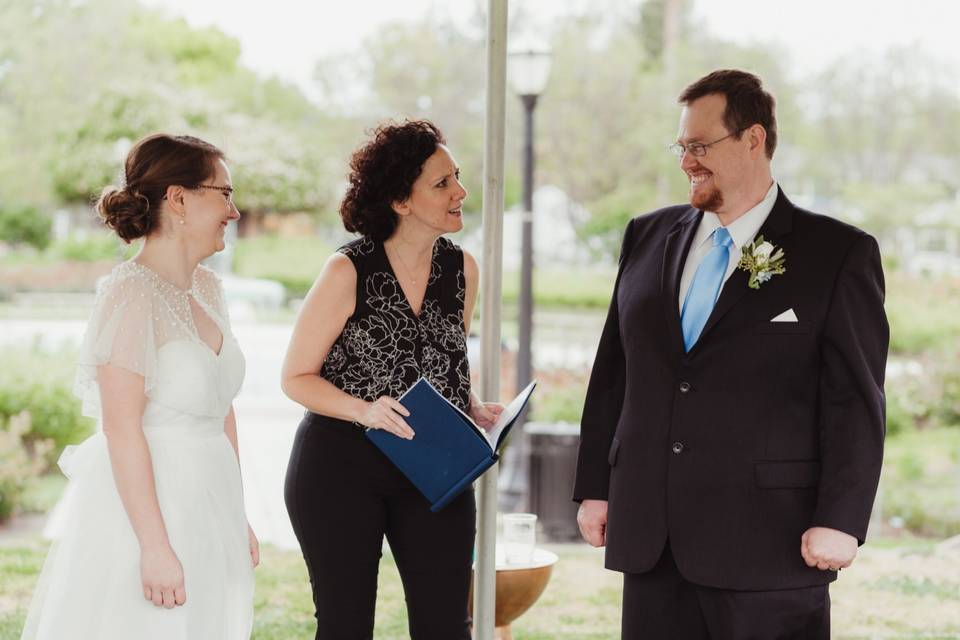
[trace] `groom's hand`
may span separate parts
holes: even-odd
[[[606,500],[585,500],[581,504],[577,516],[577,521],[582,537],[591,545],[595,547],[605,546],[608,505]]]
[[[820,569],[834,571],[851,565],[857,553],[858,543],[857,538],[841,531],[823,527],[813,527],[804,532],[801,539],[801,555],[808,566]]]

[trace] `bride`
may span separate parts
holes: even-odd
[[[252,628],[253,569],[259,562],[258,541],[246,520],[238,459],[236,424],[232,403],[244,376],[244,359],[229,326],[222,288],[216,275],[198,262],[224,248],[225,227],[240,216],[233,202],[230,172],[219,149],[195,137],[155,134],[137,142],[126,159],[124,188],[106,187],[96,207],[104,221],[126,242],[145,238],[138,256],[117,266],[101,286],[80,352],[75,391],[83,400],[84,413],[99,420],[97,434],[64,452],[59,464],[70,480],[62,507],[62,536],[48,553],[21,640],[188,640],[247,640]]]

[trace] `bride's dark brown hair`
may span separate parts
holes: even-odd
[[[184,135],[176,136],[160,133],[144,137],[132,147],[126,158],[124,176],[125,185],[121,188],[111,185],[104,188],[96,204],[96,210],[106,225],[127,243],[148,235],[158,227],[160,222],[160,205],[169,186],[176,185],[191,189],[200,185],[215,174],[215,161],[225,158],[223,152],[215,146],[199,138]]]

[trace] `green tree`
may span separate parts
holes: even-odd
[[[687,182],[667,147],[674,139],[680,108],[675,99],[685,85],[717,67],[738,67],[758,72],[778,96],[782,114],[792,114],[794,100],[777,51],[761,47],[744,47],[701,35],[691,42],[692,27],[682,11],[669,53],[671,64],[662,64],[654,56],[663,53],[658,49],[652,51],[635,21],[619,21],[613,24],[595,15],[567,21],[555,31],[552,42],[554,59],[550,80],[538,108],[538,168],[540,182],[556,184],[591,211],[591,218],[579,229],[584,236],[601,236],[603,254],[615,257],[625,223],[634,215],[686,200]]]
[[[246,212],[307,211],[319,214],[331,207],[334,188],[339,179],[330,158],[341,154],[342,145],[335,149],[339,119],[323,113],[295,88],[274,78],[261,78],[241,65],[239,42],[214,28],[197,29],[157,11],[145,9],[133,0],[89,0],[81,4],[67,0],[52,0],[39,4],[16,2],[5,9],[0,29],[0,140],[11,152],[0,159],[0,196],[42,208],[58,205],[87,206],[103,185],[119,181],[124,154],[134,140],[158,130],[199,135],[225,148],[237,175],[238,205]]]
[[[322,59],[316,66],[315,77],[326,107],[332,110],[351,113],[353,137],[349,147],[354,148],[365,139],[367,131],[378,121],[407,118],[427,118],[435,122],[445,134],[462,171],[462,178],[470,195],[466,206],[475,212],[481,208],[485,77],[483,46],[479,31],[470,31],[445,19],[429,16],[420,21],[389,23],[365,40],[355,53]],[[519,182],[515,171],[507,176],[507,203],[517,202]],[[479,215],[467,219],[467,224],[478,224]],[[350,96],[349,104],[344,104],[343,95]],[[342,171],[346,174],[346,156]],[[515,119],[513,131],[517,131]]]
[[[692,5],[691,0],[646,0],[640,4],[639,34],[645,54],[645,59],[651,63],[661,64],[665,58],[669,61],[673,54],[673,49],[689,28]]]
[[[54,137],[57,144],[53,149],[49,163],[54,192],[61,203],[85,203],[90,201],[104,185],[121,182],[124,155],[133,142],[147,133],[160,130],[176,130],[183,127],[182,121],[175,124],[172,99],[147,84],[129,84],[115,90],[109,89],[90,96],[87,106],[75,119],[63,124]]]
[[[857,53],[839,60],[810,80],[817,89],[806,94],[807,114],[802,124],[801,142],[802,164],[798,170],[819,197],[838,200],[847,208],[859,210],[867,216],[864,224],[885,232],[911,221],[930,204],[955,198],[960,191],[960,95],[955,91],[960,79],[959,71],[915,49],[897,48],[878,58]]]
[[[26,244],[42,250],[50,244],[52,223],[49,216],[42,214],[32,207],[20,206],[4,206],[0,203],[0,241],[15,245],[20,244]]]

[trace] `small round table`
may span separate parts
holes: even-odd
[[[530,563],[518,564],[504,564],[498,553],[496,570],[495,640],[512,640],[511,624],[534,604],[546,588],[552,573],[552,568],[558,559],[557,555],[544,549],[536,548]],[[471,582],[469,610],[472,617],[473,611],[473,585]]]

